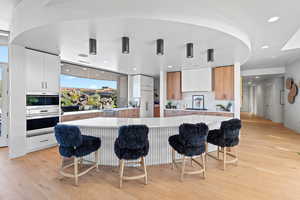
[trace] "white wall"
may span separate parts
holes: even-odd
[[[297,96],[294,104],[290,104],[286,101],[285,100],[284,113],[284,125],[289,128],[299,133],[300,133],[300,119],[299,115],[300,111],[300,97],[298,93],[298,96]],[[286,73],[285,78],[293,78],[294,80],[298,85],[299,88],[300,76],[300,60],[297,61],[287,66],[286,67]],[[285,89],[285,98],[286,100],[289,92],[289,90]]]
[[[13,158],[25,155],[27,151],[26,148],[26,119],[25,115],[26,103],[26,91],[25,85],[26,77],[24,76],[25,72],[25,66],[24,68],[25,58],[25,48],[15,45],[10,45],[9,48],[9,109],[9,119],[8,123],[9,125],[8,129],[9,137],[9,157]]]

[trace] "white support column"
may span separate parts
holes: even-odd
[[[166,72],[163,70],[161,70],[160,73],[160,117],[164,117],[164,112],[166,101]]]
[[[9,48],[9,118],[8,122],[9,144],[9,158],[14,158],[22,156],[27,153],[26,142],[26,89],[25,85],[26,81],[25,64],[26,60],[25,53],[25,48],[20,46],[14,45],[10,45]]]
[[[236,118],[240,118],[241,100],[241,78],[240,67],[240,63],[238,62],[234,64],[234,98],[235,96],[234,105],[234,117]]]

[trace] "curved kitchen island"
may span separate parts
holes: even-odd
[[[100,152],[100,165],[113,166],[118,166],[118,159],[114,152],[114,142],[118,135],[118,127],[125,125],[144,124],[149,127],[149,139],[150,147],[148,156],[146,158],[147,165],[158,165],[171,163],[171,149],[168,143],[168,139],[170,135],[178,134],[179,130],[179,126],[183,123],[198,123],[203,122],[207,124],[210,130],[213,129],[219,128],[222,121],[231,119],[227,117],[213,116],[206,116],[193,115],[187,116],[161,118],[94,118],[60,123],[62,124],[71,125],[75,125],[79,127],[84,135],[88,135],[100,137],[102,142]],[[212,151],[216,150],[216,146],[209,144],[208,151]],[[84,159],[93,160],[93,155],[89,155]]]

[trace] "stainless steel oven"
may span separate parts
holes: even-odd
[[[27,125],[26,123],[27,131],[27,137],[29,137],[37,135],[47,134],[53,132],[53,127],[57,125],[58,122],[59,124],[60,109],[59,104],[59,95],[49,95],[33,94],[35,95],[30,94],[32,95],[27,95],[26,100],[26,119]]]
[[[42,95],[36,94],[34,95],[27,95],[26,98],[26,105],[27,107],[31,107],[52,106],[58,106],[59,104],[59,95]]]

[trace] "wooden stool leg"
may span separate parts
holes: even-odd
[[[206,177],[206,161],[205,157],[206,159],[206,155],[204,152],[201,156],[202,158],[203,171],[204,169],[203,174],[204,180]]]
[[[237,146],[233,149],[235,149],[235,154],[237,161],[236,162],[236,166],[238,166],[238,161],[239,163],[238,156],[238,146]]]
[[[220,160],[219,156],[220,152],[219,153],[220,150],[219,149],[220,147],[218,145],[217,150],[217,156],[218,160]]]
[[[172,147],[172,169],[176,168],[175,167],[175,151]]]
[[[76,157],[74,157],[74,171],[75,185],[78,186],[78,158]]]
[[[147,175],[147,171],[145,162],[145,158],[143,157],[141,158],[143,169],[144,169],[145,179],[144,177],[145,183],[146,186],[148,182]]]
[[[99,148],[95,153],[95,157],[96,169],[98,173],[99,170]]]
[[[226,147],[223,147],[223,170],[227,169],[226,168],[226,155],[227,151]]]
[[[119,187],[122,188],[123,177],[124,169],[124,160],[123,159],[119,161],[120,175],[119,173],[120,177]]]
[[[181,171],[181,178],[180,178],[182,182],[183,180],[185,170],[186,156],[185,157],[184,155],[183,160]]]

